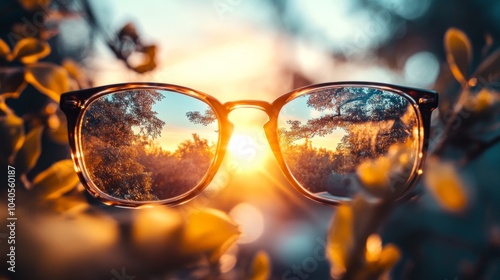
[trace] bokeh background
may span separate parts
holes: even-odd
[[[209,94],[223,102],[246,99],[272,101],[293,89],[314,83],[357,80],[383,82],[433,89],[449,97],[462,89],[447,65],[443,37],[450,27],[460,28],[469,38],[473,49],[470,69],[475,69],[491,51],[498,48],[500,37],[500,2],[493,0],[420,0],[316,0],[312,1],[242,0],[130,1],[67,0],[37,1],[44,9],[25,10],[18,0],[4,0],[0,5],[0,37],[13,48],[12,27],[23,22],[30,37],[46,36],[52,51],[44,60],[60,64],[68,57],[79,63],[85,78],[80,87],[137,81],[160,82],[187,86]],[[324,256],[328,229],[335,211],[333,207],[316,204],[300,196],[286,181],[273,158],[262,128],[267,116],[257,110],[240,109],[229,116],[236,128],[228,155],[216,178],[217,188],[175,211],[192,208],[211,207],[227,212],[239,225],[243,236],[221,257],[220,270],[224,279],[239,279],[248,271],[254,255],[262,249],[269,255],[272,279],[329,279],[330,265]],[[112,227],[123,240],[111,250],[81,248],[73,223],[45,217],[25,218],[30,223],[18,228],[21,242],[35,236],[25,244],[40,246],[41,250],[67,248],[50,263],[41,260],[49,251],[34,251],[26,245],[20,253],[19,269],[31,268],[39,275],[59,275],[51,271],[70,267],[78,274],[80,270],[99,270],[101,279],[118,279],[113,273],[125,267],[128,275],[145,275],[159,279],[204,278],[203,274],[189,275],[183,263],[169,262],[164,271],[157,269],[150,275],[117,257],[121,249],[127,252],[126,228],[137,221],[133,211],[104,208],[87,196],[90,204],[111,216]],[[388,239],[399,241],[411,247],[411,238],[401,241],[398,229],[415,225],[413,236],[436,227],[453,242],[424,243],[425,261],[406,263],[422,270],[404,276],[410,279],[459,279],[463,273],[462,259],[449,256],[466,256],[468,266],[478,261],[476,248],[491,247],[480,242],[488,235],[481,231],[464,233],[469,226],[488,230],[493,223],[499,232],[498,207],[473,209],[465,217],[441,212],[436,202],[424,195],[424,205],[411,205],[396,213],[384,230]],[[471,197],[469,205],[484,205],[482,198],[490,197],[488,204],[499,204],[499,145],[494,143],[469,168],[459,171]],[[57,161],[69,158],[67,142],[56,140],[47,129],[42,137],[41,157],[27,176],[30,180]],[[7,102],[19,116],[47,110],[46,96],[34,93],[36,89],[29,85],[20,97]],[[441,157],[459,161],[465,149],[459,144],[442,153]],[[498,251],[493,250],[492,266],[483,276],[490,279],[499,275]],[[36,25],[39,11],[58,10],[45,19],[46,31]],[[93,231],[94,221],[78,221],[78,231]],[[124,31],[138,35],[138,41],[132,43],[119,40]],[[29,214],[37,211],[31,199],[18,201],[18,207],[30,208]],[[124,60],[119,56],[138,45],[145,46],[142,52],[134,52]],[[76,261],[81,256],[80,266],[63,262],[66,252]],[[97,228],[108,234],[106,219],[93,217],[103,224]],[[91,258],[97,254],[110,261],[98,264]],[[488,139],[498,139],[498,128],[493,127]],[[113,243],[113,237],[103,238],[95,244]],[[136,260],[144,255],[130,253],[128,258]],[[149,71],[133,70],[137,65],[144,65]],[[470,240],[472,245],[462,249],[463,240]],[[421,217],[436,217],[424,225]],[[473,191],[486,185],[488,192]],[[97,232],[80,237],[93,239]],[[65,240],[56,244],[48,237]],[[17,275],[33,276],[29,271]],[[146,228],[158,226],[150,223]]]

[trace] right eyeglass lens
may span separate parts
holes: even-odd
[[[115,198],[130,201],[153,201],[174,199],[190,192],[199,184],[206,175],[215,156],[219,132],[218,121],[212,108],[202,100],[174,91],[150,89],[134,89],[119,91],[101,96],[91,102],[83,113],[80,130],[81,138],[81,151],[83,155],[83,173],[95,188]]]
[[[414,174],[419,162],[419,152],[422,134],[419,128],[419,119],[416,109],[407,97],[391,91],[370,87],[333,87],[317,89],[293,99],[282,107],[278,119],[280,148],[286,165],[296,180],[304,190],[318,197],[335,200],[351,199],[359,191],[386,192],[396,196],[406,190],[409,178]]]

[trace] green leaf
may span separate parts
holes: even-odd
[[[2,135],[0,138],[0,157],[7,160],[7,162],[11,162],[15,153],[22,147],[24,141],[25,135],[24,131],[23,120],[16,115],[7,107],[6,115],[0,117],[0,134]],[[4,102],[0,103],[0,107],[8,106]]]
[[[269,256],[264,251],[260,251],[258,252],[257,252],[252,262],[252,265],[250,271],[249,280],[264,280],[269,279],[270,274],[271,270],[271,265]]]
[[[43,127],[37,127],[30,130],[26,137],[22,147],[18,152],[16,156],[14,161],[14,165],[19,174],[25,174],[34,167],[41,153],[41,136],[43,131]]]
[[[32,85],[38,90],[42,93],[53,99],[54,101],[59,102],[59,98],[61,94],[69,90],[69,79],[67,71],[63,67],[50,63],[38,63],[31,65],[27,66],[25,76],[25,80]]]
[[[33,192],[40,197],[48,199],[53,199],[58,198],[65,193],[72,189],[79,181],[78,177],[75,171],[73,163],[71,159],[67,159],[56,162],[47,169],[40,173],[34,178],[33,183]]]
[[[500,50],[498,50],[492,54],[485,59],[479,66],[473,75],[475,77],[480,79],[489,81],[493,81],[500,76]]]
[[[24,38],[19,41],[15,46],[12,52],[12,59],[19,59],[22,63],[27,64],[34,63],[40,59],[50,54],[51,50],[49,44],[34,38]]]
[[[453,75],[457,81],[458,81],[463,85],[467,84],[468,78],[468,67],[472,57],[472,49],[471,44],[466,34],[459,30],[455,28],[449,28],[445,35],[444,43],[447,56],[447,60]]]

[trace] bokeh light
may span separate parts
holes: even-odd
[[[429,52],[419,52],[409,57],[406,62],[404,68],[404,77],[408,84],[415,86],[424,87],[428,87],[434,84],[438,75],[440,70],[440,66],[436,56]]]
[[[402,17],[409,20],[413,20],[418,18],[424,15],[429,9],[431,4],[431,0],[422,0],[418,1],[408,0],[376,0],[381,4],[389,10]]]
[[[235,206],[229,213],[229,214],[236,222],[240,227],[242,234],[238,242],[239,244],[251,243],[257,240],[261,236],[264,231],[264,217],[262,213],[259,209],[252,205],[247,203],[242,203]]]

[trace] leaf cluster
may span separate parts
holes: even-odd
[[[349,205],[342,205],[337,209],[330,231],[328,256],[332,265],[332,276],[341,279],[379,279],[387,276],[390,269],[393,279],[477,279],[498,277],[498,261],[500,249],[496,241],[498,236],[496,229],[499,222],[498,215],[490,215],[498,211],[496,200],[500,199],[497,180],[493,170],[499,166],[493,159],[498,155],[498,145],[499,105],[500,51],[485,51],[486,56],[475,70],[471,72],[472,47],[468,37],[460,30],[452,28],[443,36],[449,70],[460,85],[460,90],[443,92],[437,117],[432,124],[434,133],[431,139],[431,156],[427,159],[422,185],[417,188],[419,192],[408,202],[394,202],[390,196],[383,195],[384,189],[390,187],[382,174],[392,171],[399,164],[389,159],[403,159],[399,156],[384,157],[358,167],[357,171],[365,188],[377,188],[377,199],[361,194]],[[374,266],[375,258],[380,261]]]

